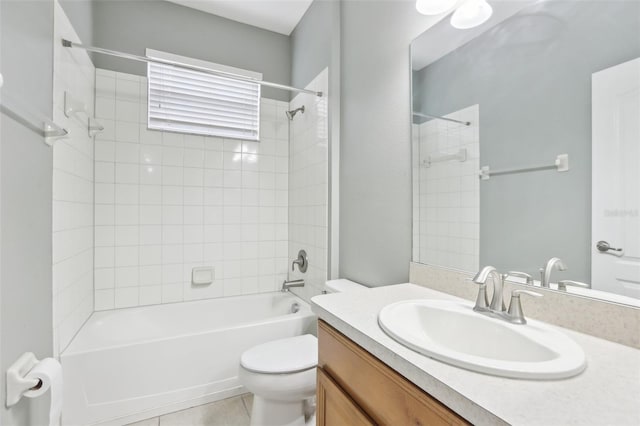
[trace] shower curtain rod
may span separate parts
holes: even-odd
[[[413,115],[416,116],[424,118],[438,119],[457,123],[462,124],[466,126],[470,126],[471,122],[467,121],[463,121],[445,117],[426,114],[423,113],[413,112]]]
[[[281,84],[263,81],[214,70],[204,67],[185,64],[178,62],[169,60],[145,57],[127,53],[110,50],[92,46],[88,46],[70,41],[66,39],[62,39],[62,46],[70,48],[77,48],[92,52],[143,62],[176,66],[213,75],[232,79],[242,81],[255,83],[263,86],[295,92],[310,94],[318,97],[322,97],[324,93],[311,90],[297,88]]]

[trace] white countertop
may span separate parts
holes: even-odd
[[[463,300],[449,295],[412,284],[400,284],[353,292],[322,295],[312,298],[312,307],[318,316],[428,393],[474,424],[552,425],[640,425],[640,351],[632,348],[562,328],[555,327],[571,337],[584,349],[587,359],[587,369],[578,376],[564,380],[540,381],[501,378],[465,370],[424,356],[398,343],[387,335],[378,325],[377,316],[380,309],[393,302],[411,299],[436,299]]]

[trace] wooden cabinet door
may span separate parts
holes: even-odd
[[[469,426],[466,421],[437,400],[422,390],[325,322],[320,320],[318,329],[319,349],[319,367],[335,384],[362,411],[377,424],[387,426]],[[350,423],[332,423],[331,425],[346,426]]]
[[[369,418],[355,402],[319,367],[317,370],[317,426],[371,426],[375,424]]]

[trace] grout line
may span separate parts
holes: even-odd
[[[246,401],[245,400],[245,396],[249,394],[244,394],[240,396],[242,403],[248,416],[251,417],[251,411],[247,405]]]

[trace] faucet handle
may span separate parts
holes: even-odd
[[[541,293],[536,292],[527,290],[518,289],[512,291],[511,295],[511,299],[509,307],[508,312],[510,322],[518,324],[526,324],[526,320],[523,313],[520,298],[521,295],[527,295],[539,298],[543,296]]]
[[[298,257],[293,261],[291,267],[292,271],[295,271],[295,265],[298,265],[299,271],[302,273],[306,273],[309,264],[307,255],[306,251],[301,249],[298,253]]]
[[[570,280],[562,280],[558,282],[558,290],[561,291],[567,291],[567,286],[571,286],[583,288],[591,288],[588,284],[576,281]]]
[[[505,274],[505,279],[509,277],[512,277],[523,278],[526,280],[526,284],[531,285],[533,285],[533,279],[531,275],[527,273],[523,272],[515,271],[510,271]]]
[[[543,297],[543,294],[533,291],[521,289],[517,289],[512,291],[512,297],[518,297],[523,294],[524,294],[535,297]]]

